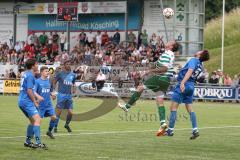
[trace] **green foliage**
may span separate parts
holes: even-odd
[[[209,21],[210,20],[218,17],[221,16],[222,12],[222,4],[223,0],[206,0],[206,21]],[[225,1],[226,5],[225,3],[225,8],[226,12],[230,12],[232,9],[237,7],[240,6],[240,0],[227,0]]]

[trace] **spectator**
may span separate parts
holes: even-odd
[[[113,37],[113,42],[118,45],[119,45],[121,36],[120,35],[119,31],[118,30],[117,28],[116,31],[116,32]]]
[[[94,43],[95,37],[94,32],[93,34],[91,29],[87,37],[87,42],[89,47]]]
[[[44,31],[43,34],[42,33],[39,37],[39,41],[42,46],[46,45],[48,38],[48,37],[45,33]]]
[[[105,31],[103,35],[102,33],[102,45],[104,45],[108,44],[109,41],[109,37],[107,31]]]
[[[15,44],[14,48],[17,53],[19,53],[21,49],[21,44],[18,42],[16,42],[16,46]]]
[[[85,32],[83,30],[79,35],[79,42],[81,46],[85,46],[86,45],[87,37]]]
[[[141,38],[142,44],[145,46],[149,45],[148,44],[148,35],[146,29],[145,29],[143,33],[140,38]]]
[[[9,78],[14,79],[18,78],[17,77],[13,70],[14,69],[10,69]]]
[[[98,30],[96,38],[96,42],[97,46],[101,46],[102,42],[102,38],[100,30],[99,32]]]
[[[224,85],[231,86],[232,84],[232,79],[231,78],[227,73],[224,77]]]
[[[136,38],[135,34],[131,31],[130,32],[128,35],[128,38],[127,38],[130,43],[135,44]]]
[[[35,32],[31,32],[33,33],[29,35],[28,40],[28,44],[32,45],[33,44],[37,44],[38,38],[35,34]]]
[[[223,73],[219,68],[217,71],[217,75],[219,78],[218,84],[221,85],[225,84],[224,83],[224,77]]]
[[[53,35],[53,43],[54,43],[58,44],[59,40],[59,36],[57,32],[56,31]]]
[[[142,38],[141,38],[143,33],[140,31],[140,33],[138,35],[137,44],[138,42],[137,46],[138,44],[137,48],[139,48],[142,44]]]
[[[240,82],[239,81],[239,77],[236,75],[234,75],[234,77],[232,81],[232,86],[234,87],[238,86],[238,85]]]
[[[66,37],[66,36],[64,32],[63,31],[60,35],[60,43],[61,51],[62,53],[65,49]]]
[[[51,31],[50,34],[48,37],[48,43],[50,46],[51,47],[53,43],[53,35]]]
[[[96,83],[97,91],[100,92],[100,91],[104,86],[104,84],[106,80],[106,75],[104,74],[100,71],[97,76],[96,79]]]
[[[211,84],[218,84],[219,80],[219,76],[218,78],[217,74],[215,70],[213,73],[212,71],[212,76],[210,77],[209,82]]]

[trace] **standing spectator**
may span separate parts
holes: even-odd
[[[156,49],[156,47],[158,43],[157,37],[155,33],[153,33],[151,39],[150,38],[150,43],[152,47],[152,48]]]
[[[86,39],[86,34],[83,30],[79,35],[79,42],[81,46],[85,46],[86,45],[87,37]]]
[[[58,45],[59,37],[59,36],[57,32],[55,30],[55,33],[53,35],[53,43],[57,43]]]
[[[14,47],[15,50],[18,54],[20,52],[21,48],[21,44],[18,42],[17,41]]]
[[[232,86],[234,87],[238,86],[239,82],[240,84],[239,79],[237,75],[234,75],[234,77],[232,81]]]
[[[113,42],[118,45],[119,45],[120,41],[120,37],[121,37],[119,32],[117,28],[116,31],[116,32],[113,37]]]
[[[96,42],[97,46],[101,46],[102,42],[102,38],[100,30],[99,32],[98,30],[96,38]]]
[[[137,46],[138,44],[137,48],[139,48],[142,44],[142,38],[141,38],[143,33],[140,31],[139,35],[138,33]]]
[[[104,45],[108,44],[109,40],[109,37],[107,32],[106,30],[102,36],[102,45]]]
[[[64,32],[63,31],[60,35],[60,43],[61,51],[63,52],[65,49],[64,48],[66,41],[66,36]]]
[[[224,77],[224,85],[231,86],[232,84],[232,79],[231,78],[227,73]]]
[[[94,42],[95,37],[94,32],[93,34],[91,29],[87,37],[88,46],[90,47]]]
[[[44,31],[43,34],[42,33],[39,37],[39,41],[42,46],[44,46],[47,42],[48,38],[46,34],[45,33]]]
[[[145,46],[149,45],[148,44],[148,35],[146,30],[146,28],[141,36],[142,44]]]
[[[136,38],[135,34],[131,31],[130,32],[128,35],[128,38],[127,38],[130,43],[135,44]]]
[[[55,58],[58,54],[59,46],[57,43],[53,43],[52,46],[52,53]]]
[[[50,34],[48,37],[48,43],[50,46],[51,47],[53,43],[53,35],[51,31]]]
[[[224,77],[223,73],[219,68],[217,71],[217,75],[219,78],[218,84],[221,85],[225,84],[224,83]]]
[[[33,33],[29,35],[28,38],[28,44],[32,45],[30,44],[36,44],[38,40],[38,38],[35,34],[35,32],[31,32]]]

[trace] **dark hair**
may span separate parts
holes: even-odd
[[[173,46],[172,51],[175,52],[179,50],[180,44],[180,42],[179,44],[176,40]]]
[[[199,59],[200,59],[201,62],[204,62],[209,60],[210,58],[209,51],[207,50],[203,50]]]
[[[25,67],[27,70],[32,69],[32,68],[36,63],[36,59],[28,59],[25,63]]]
[[[43,71],[47,69],[48,71],[49,68],[45,66],[42,66],[40,69],[40,73],[44,72]]]

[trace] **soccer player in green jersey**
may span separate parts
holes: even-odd
[[[118,106],[127,113],[132,106],[140,97],[144,89],[149,89],[156,93],[157,94],[157,98],[156,98],[159,116],[160,123],[160,128],[162,127],[161,126],[165,126],[165,117],[164,96],[164,92],[166,92],[170,84],[170,79],[173,75],[174,70],[173,67],[174,59],[175,57],[173,53],[177,51],[179,47],[179,43],[175,41],[169,41],[165,46],[165,51],[160,57],[156,64],[155,68],[144,71],[143,71],[141,76],[150,75],[152,76],[138,86],[136,90],[131,97],[129,101],[125,104],[123,104],[119,103]]]

